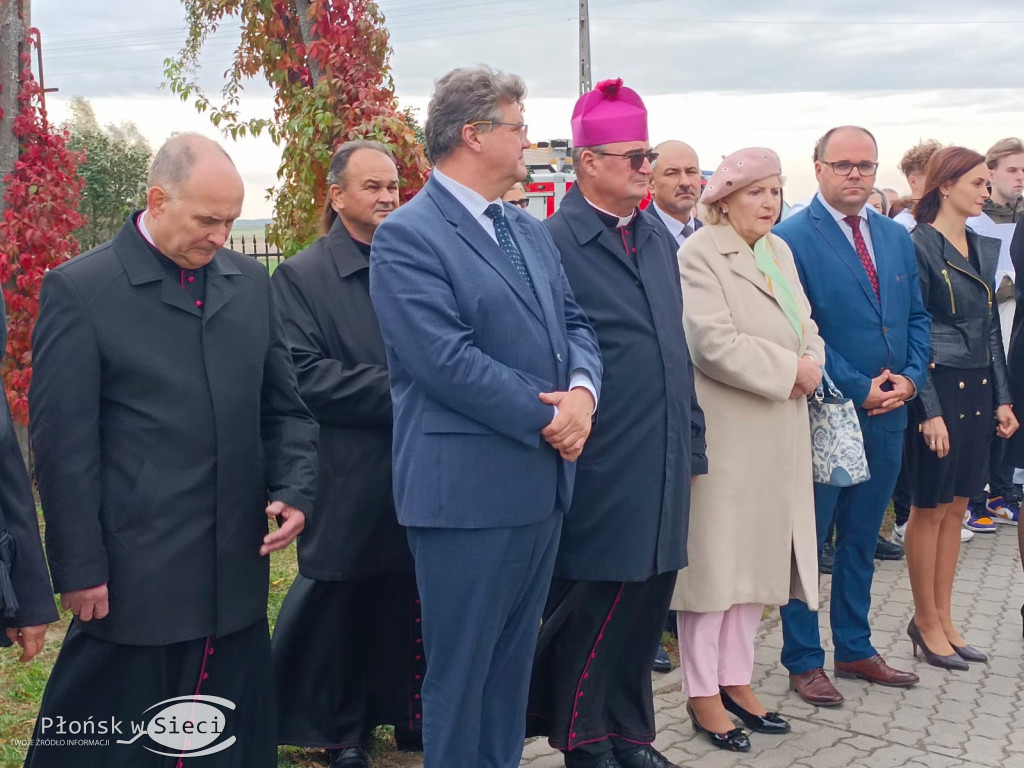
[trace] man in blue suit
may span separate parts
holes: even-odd
[[[877,533],[899,473],[907,416],[904,404],[915,396],[924,381],[930,346],[930,320],[923,306],[914,248],[904,228],[866,206],[878,167],[876,139],[864,128],[845,126],[830,130],[819,140],[814,153],[819,192],[810,204],[774,229],[790,246],[820,334],[826,343],[826,367],[839,389],[857,405],[871,477],[866,483],[842,489],[816,483],[815,496],[819,554],[831,521],[835,521],[836,536],[831,595],[831,620],[837,677],[857,678],[884,685],[907,687],[919,681],[916,675],[890,668],[871,644],[868,617]],[[791,676],[791,685],[807,702],[821,706],[839,705],[844,699],[823,671],[824,658],[816,615],[802,602],[794,599],[782,609],[784,640],[782,659]]]
[[[422,688],[425,768],[515,768],[521,758],[532,657],[574,479],[574,463],[587,439],[599,392],[601,364],[596,338],[573,297],[553,242],[542,225],[517,207],[500,202],[501,195],[527,175],[522,152],[529,144],[521,110],[526,86],[520,77],[481,67],[454,70],[437,81],[425,127],[427,151],[437,166],[423,191],[378,227],[371,251],[370,289],[387,352],[394,412],[394,487],[398,519],[407,529],[420,594],[427,669]]]

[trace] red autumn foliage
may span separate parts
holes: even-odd
[[[0,283],[3,287],[8,327],[7,356],[0,370],[14,418],[22,424],[28,424],[28,390],[31,379],[31,337],[39,307],[38,296],[45,271],[65,261],[77,252],[78,244],[72,233],[85,222],[77,210],[82,183],[76,172],[80,158],[67,147],[68,133],[51,129],[42,102],[41,90],[31,71],[29,53],[23,56],[18,100],[19,112],[13,122],[13,133],[19,144],[19,156],[12,171],[6,178],[3,215],[0,221]],[[24,50],[29,51],[32,44],[30,39]]]
[[[363,138],[379,140],[390,146],[396,155],[403,199],[408,199],[424,185],[430,167],[413,129],[398,109],[389,63],[390,48],[383,15],[373,0],[183,0],[190,23],[190,37],[177,60],[167,60],[165,70],[172,90],[185,100],[195,99],[197,110],[209,113],[212,122],[233,138],[266,130],[283,149],[277,186],[269,191],[275,201],[275,217],[268,236],[289,256],[316,238],[327,189],[326,174],[334,148],[346,141]],[[241,35],[231,68],[227,71],[222,106],[215,106],[193,82],[199,54],[206,37],[226,18],[240,17]],[[243,119],[238,112],[241,84],[246,78],[263,76],[274,91],[274,118]]]

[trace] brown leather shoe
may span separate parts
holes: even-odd
[[[836,661],[834,665],[836,677],[840,678],[857,679],[892,687],[910,687],[919,682],[919,677],[915,674],[894,669],[887,664],[879,654],[875,654],[874,656],[854,662],[842,662]]]
[[[815,668],[799,674],[790,674],[790,688],[795,691],[808,703],[818,706],[837,706],[843,703],[844,697],[835,687],[821,668]]]

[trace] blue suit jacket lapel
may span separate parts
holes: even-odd
[[[812,204],[812,211],[815,215],[815,226],[824,239],[829,243],[846,266],[865,295],[881,315],[881,306],[858,255],[842,231],[839,225],[819,201],[815,199]]]
[[[514,292],[529,308],[538,319],[544,321],[543,313],[533,292],[512,264],[508,257],[477,221],[473,219],[466,208],[436,181],[431,178],[424,190],[431,195],[448,221],[455,226],[456,233],[492,267],[507,282]],[[530,260],[524,252],[523,256],[529,268]],[[514,230],[517,237],[519,230]]]
[[[554,276],[548,275],[535,255],[541,253],[541,247],[533,233],[516,218],[510,217],[508,220],[514,236],[521,249],[526,266],[536,291],[534,306],[538,302],[545,324],[548,329],[554,352],[559,351],[555,347],[556,330],[562,326],[565,319],[556,317],[552,290],[558,290],[561,286],[554,288],[550,287]]]
[[[894,278],[893,270],[894,266],[893,261],[888,252],[888,243],[885,238],[884,233],[880,232],[878,227],[872,226],[873,216],[869,213],[868,222],[875,258],[875,264],[879,285],[881,312],[883,317],[885,316],[889,295],[890,283]]]

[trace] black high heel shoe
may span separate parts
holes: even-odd
[[[778,712],[768,712],[763,716],[756,715],[746,710],[735,701],[724,689],[720,687],[720,695],[724,706],[726,710],[739,718],[747,729],[757,733],[782,735],[791,732],[791,725],[781,717]]]
[[[958,646],[951,644],[951,645],[958,656],[968,662],[979,662],[984,663],[988,662],[988,658],[986,654],[982,652],[970,645],[962,646]]]
[[[955,653],[943,656],[932,652],[926,645],[914,620],[912,618],[907,628],[907,634],[911,640],[915,657],[917,656],[918,646],[923,651],[927,664],[941,668],[955,670],[969,670],[968,662]]]
[[[715,733],[707,730],[701,725],[695,715],[689,702],[687,702],[686,707],[694,732],[704,734],[713,745],[720,749],[737,752],[746,752],[750,750],[750,742],[746,733],[740,728],[733,729],[723,734]]]

